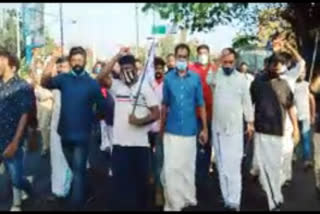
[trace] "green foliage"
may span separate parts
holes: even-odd
[[[238,34],[233,40],[232,43],[232,47],[238,51],[241,49],[251,48],[255,47],[258,40],[258,38],[256,36],[248,35],[247,34],[243,35]]]
[[[169,20],[173,23],[175,23],[182,29],[188,29],[192,32],[202,32],[200,31],[208,32],[216,26],[220,24],[227,24],[232,23],[233,19],[235,19],[243,15],[248,7],[248,3],[146,3],[142,9],[143,12],[147,12],[153,10],[159,13],[161,18]]]

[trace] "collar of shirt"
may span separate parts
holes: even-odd
[[[12,83],[13,82],[17,81],[19,77],[16,75],[15,75],[6,82],[3,81],[3,79],[0,79],[0,84],[3,85],[8,85]]]
[[[78,75],[72,70],[71,69],[71,73],[72,75],[77,77],[78,76],[84,76],[86,73],[86,71],[84,70]]]
[[[184,76],[183,77],[183,78],[186,77],[190,76],[190,71],[187,67],[186,75]],[[178,70],[176,69],[172,71],[175,72],[176,75],[180,77],[179,74]]]

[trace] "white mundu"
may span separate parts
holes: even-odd
[[[212,131],[213,143],[213,148],[215,152],[217,166],[218,166],[220,186],[226,207],[227,206],[231,208],[239,209],[241,198],[241,163],[243,155],[243,114],[247,122],[253,122],[254,114],[249,90],[247,80],[244,75],[235,70],[233,72],[230,76],[225,75],[222,69],[218,69],[217,73],[209,72],[207,78],[207,82],[213,89],[214,102],[213,111]]]

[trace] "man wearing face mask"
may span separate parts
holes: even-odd
[[[210,50],[207,45],[201,45],[197,47],[198,61],[191,65],[190,69],[199,75],[201,80],[202,87],[205,104],[207,117],[207,124],[208,130],[211,130],[212,111],[213,99],[212,92],[210,86],[207,84],[206,79],[207,75],[210,70],[215,71],[216,67],[210,63],[210,57],[209,59]],[[208,143],[202,146],[200,142],[197,143],[197,157],[196,176],[197,190],[200,194],[203,190],[207,189],[206,186],[209,176],[209,172],[212,149],[211,148],[211,131],[208,134]],[[201,112],[197,111],[198,123],[199,128],[198,131],[201,132],[201,120],[200,113]]]
[[[110,74],[115,63],[118,61],[120,66],[120,79],[113,79],[108,83],[107,87],[114,96],[115,106],[114,112],[113,135],[112,168],[113,177],[112,178],[112,210],[146,210],[148,207],[148,183],[150,176],[150,145],[148,141],[148,133],[151,124],[159,119],[159,103],[157,98],[149,83],[146,79],[142,82],[138,80],[137,70],[134,56],[129,55],[129,49],[122,48],[118,54],[104,67],[102,72],[98,75],[98,79],[102,79]],[[132,111],[137,98],[138,99],[136,109],[133,115]],[[138,98],[138,92],[140,84],[142,84],[140,93]]]
[[[163,145],[160,138],[159,134],[160,128],[160,120],[159,120],[155,122],[154,122],[151,127],[151,131],[149,133],[148,132],[149,136],[150,143],[153,149],[152,152],[152,161],[153,175],[155,179],[156,191],[155,198],[155,202],[156,206],[163,206],[163,195],[162,186],[160,180],[160,174],[162,169],[163,161]],[[155,77],[152,83],[152,87],[159,102],[159,105],[162,101],[163,94],[163,85],[164,71],[165,63],[163,59],[158,57],[157,56],[154,60],[155,73]],[[161,108],[161,106],[158,107]]]
[[[167,55],[166,60],[166,69],[167,67],[166,71],[166,75],[167,74],[174,70],[176,65],[175,58],[174,54],[171,53]]]
[[[69,72],[53,77],[52,75],[52,71],[49,70],[44,73],[42,79],[42,85],[49,89],[59,89],[61,93],[61,110],[58,129],[58,133],[61,138],[63,152],[72,171],[73,177],[70,194],[70,208],[77,210],[83,207],[86,197],[86,164],[88,156],[88,144],[90,140],[92,127],[93,121],[94,123],[95,113],[92,107],[96,104],[99,113],[103,115],[105,111],[105,100],[96,81],[90,77],[85,68],[87,56],[86,51],[81,47],[73,47],[70,51],[69,60],[72,70]]]
[[[190,48],[185,44],[176,45],[175,51],[176,65],[176,69],[165,76],[163,90],[163,95],[161,115],[160,135],[163,136],[164,158],[162,174],[164,183],[163,183],[165,202],[164,211],[180,211],[185,207],[197,205],[195,179],[197,145],[197,134],[202,145],[206,145],[208,138],[208,133],[206,113],[203,97],[201,82],[199,75],[193,72],[188,68],[188,64],[190,55]],[[197,117],[196,110],[199,109],[201,120],[202,130],[198,131]]]
[[[242,179],[241,172],[241,166],[243,154],[243,118],[247,123],[247,130],[249,140],[253,135],[254,130],[253,125],[253,109],[249,89],[247,86],[247,82],[243,74],[242,74],[235,69],[236,58],[237,54],[232,48],[227,48],[222,51],[221,62],[222,67],[216,72],[210,71],[207,77],[207,83],[212,87],[214,99],[213,111],[212,128],[213,148],[214,148],[219,175],[220,187],[226,208],[233,210],[240,210],[241,194],[241,183]]]
[[[274,54],[269,59],[268,73],[266,73],[255,79],[250,88],[253,103],[255,106],[255,128],[256,132],[254,137],[255,151],[258,165],[260,182],[267,195],[269,210],[280,210],[283,199],[281,188],[281,176],[283,149],[283,141],[285,140],[286,130],[286,118],[289,117],[292,121],[296,121],[294,109],[294,99],[293,94],[287,81],[282,79],[280,76],[282,72],[282,67],[286,62],[285,57],[281,54]],[[297,136],[299,134],[297,121],[293,124],[294,128],[294,135]]]

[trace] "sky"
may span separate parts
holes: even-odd
[[[108,58],[116,53],[120,46],[125,45],[134,45],[136,42],[135,3],[63,3],[64,31],[64,41],[66,48],[76,45],[93,48],[98,58]],[[197,39],[202,43],[208,44],[214,52],[219,52],[223,47],[231,46],[233,38],[240,29],[230,26],[217,26],[211,33],[196,33],[192,35],[188,35],[188,39],[193,38]],[[50,34],[56,42],[60,42],[59,3],[45,3],[45,24]],[[139,11],[139,36],[140,44],[144,46],[148,44],[147,37],[151,35],[151,30],[153,22],[153,16],[151,12],[147,14],[140,11],[144,3],[138,3]],[[21,3],[0,3],[0,8],[21,8]],[[155,20],[156,24],[170,24],[165,20],[161,20],[157,14]],[[72,20],[76,20],[74,25]]]

